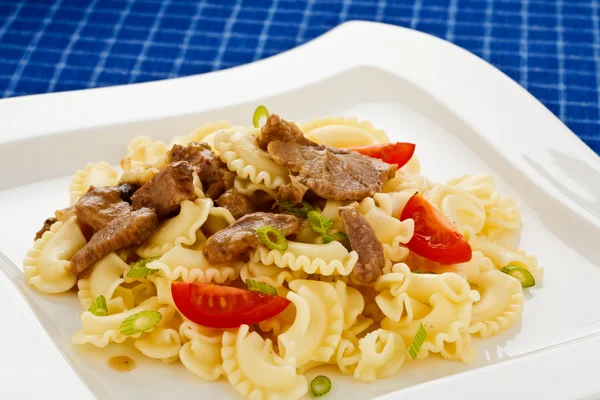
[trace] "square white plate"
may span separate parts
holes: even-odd
[[[357,382],[325,368],[310,371],[309,378],[323,371],[332,378],[334,388],[328,398],[367,399],[390,393],[389,398],[506,398],[578,398],[600,392],[600,382],[595,375],[600,346],[600,159],[555,117],[521,87],[484,61],[449,43],[415,31],[375,23],[353,22],[344,24],[305,46],[254,64],[205,75],[136,85],[0,100],[0,248],[15,265],[21,265],[36,230],[55,209],[67,206],[69,176],[88,162],[104,160],[117,165],[132,137],[142,134],[165,140],[175,135],[186,134],[202,123],[219,119],[248,125],[255,106],[260,103],[290,120],[340,114],[366,119],[387,131],[392,141],[414,141],[424,174],[437,182],[466,173],[491,172],[501,193],[514,196],[522,208],[524,227],[520,246],[536,256],[546,271],[544,283],[528,291],[522,322],[509,331],[487,340],[477,340],[478,359],[470,366],[434,358],[406,365],[394,377],[368,384]],[[138,369],[123,375],[109,369],[105,362],[116,349],[102,350],[71,346],[70,337],[79,327],[80,306],[74,293],[54,296],[41,295],[24,284],[21,269],[7,262],[0,266],[8,279],[0,275],[0,398],[88,398],[92,397],[59,355],[59,351],[94,395],[100,399],[219,399],[239,398],[227,382],[203,383],[181,365],[170,366],[136,357]],[[50,342],[19,293],[27,301],[58,350]]]

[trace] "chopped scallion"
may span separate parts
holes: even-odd
[[[419,352],[427,336],[427,333],[423,324],[421,323],[411,345],[409,349],[409,354],[413,360],[416,359]]]
[[[153,274],[157,272],[157,269],[151,269],[146,267],[147,264],[154,261],[159,259],[161,257],[148,257],[150,258],[145,258],[137,261],[131,264],[131,268],[126,276],[129,278],[142,278]]]
[[[320,397],[326,395],[331,389],[331,382],[329,378],[323,375],[319,375],[312,380],[310,386],[312,395],[316,397]]]
[[[349,251],[352,251],[350,244],[349,238],[346,233],[337,231],[339,232],[328,233],[322,234],[323,242],[326,244],[333,241],[338,241],[343,244],[345,248]]]
[[[122,335],[129,336],[133,335],[147,331],[151,329],[159,323],[162,318],[162,314],[157,311],[142,311],[137,313],[130,316],[123,321],[120,326],[120,332]]]
[[[287,250],[288,246],[287,240],[283,234],[280,230],[274,227],[270,226],[264,226],[257,228],[256,232],[261,242],[267,247],[272,250],[284,251]],[[273,237],[274,241],[270,238]]]
[[[275,288],[265,283],[256,281],[251,279],[246,279],[245,283],[250,291],[258,292],[269,295],[277,295],[277,292]]]
[[[306,218],[309,212],[315,210],[313,206],[308,203],[309,202],[304,201],[295,204],[289,201],[281,201],[277,203],[285,212],[293,215]]]
[[[269,113],[266,107],[262,105],[259,105],[255,110],[253,116],[253,124],[255,128],[259,128],[260,124],[261,118],[265,118],[266,120],[269,116]]]
[[[323,235],[327,234],[328,230],[332,227],[333,221],[324,216],[317,211],[308,211],[307,217],[310,228],[314,231]]]
[[[531,287],[535,285],[535,279],[531,273],[527,269],[513,265],[509,265],[502,268],[501,271],[517,279],[521,284],[523,288]]]
[[[90,306],[87,310],[91,312],[95,315],[98,316],[107,316],[108,314],[108,309],[106,299],[104,295],[99,295]]]

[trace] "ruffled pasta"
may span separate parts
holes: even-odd
[[[448,181],[448,185],[467,191],[479,199],[484,206],[487,207],[491,206],[497,202],[499,196],[496,191],[492,176],[489,174],[480,174],[476,175],[465,175]]]
[[[254,183],[261,183],[270,189],[275,189],[289,181],[288,177],[289,173],[288,169],[276,163],[268,153],[259,147],[257,141],[252,132],[246,131],[242,131],[231,134],[221,131],[215,136],[215,147],[220,153],[220,158],[232,172],[236,172],[238,176],[244,179],[248,179]]]
[[[78,294],[83,309],[87,310],[97,297],[101,295],[106,299],[109,313],[114,314],[119,313],[129,308],[133,308],[135,300],[131,289],[127,289],[119,286],[125,281],[122,277],[130,268],[123,260],[114,253],[111,253],[96,263],[89,277],[79,279],[78,284],[79,289]]]
[[[379,278],[376,286],[384,291],[389,290],[390,296],[382,296],[386,301],[377,301],[386,316],[381,323],[381,327],[398,333],[409,344],[415,336],[421,323],[426,327],[427,337],[418,354],[417,358],[425,358],[430,353],[437,353],[448,359],[459,359],[466,363],[470,363],[475,358],[475,349],[472,347],[467,329],[471,320],[471,313],[473,302],[479,299],[478,293],[471,290],[465,279],[456,274],[450,273],[444,273],[439,275],[407,273],[407,268],[401,264],[394,268],[393,272],[404,276],[395,278],[396,284],[392,279],[385,280],[385,275]]]
[[[340,341],[344,323],[344,314],[335,288],[331,284],[315,281],[297,280],[290,283],[291,292],[287,293],[287,298],[293,303],[296,309],[296,317],[291,327],[283,333],[278,336],[278,345],[282,358],[291,362],[295,362],[297,367],[301,367],[310,362],[327,362],[333,355]]]
[[[82,329],[78,331],[73,335],[72,340],[73,344],[82,344],[89,343],[97,347],[102,348],[106,347],[110,342],[118,343],[122,343],[128,338],[119,332],[120,324],[128,317],[142,311],[158,311],[164,315],[170,311],[158,302],[157,297],[152,297],[133,309],[106,316],[97,316],[87,310],[81,315]],[[135,334],[134,338],[138,337],[142,334]]]
[[[446,185],[439,185],[425,193],[425,196],[430,203],[438,208],[442,213],[464,237],[468,239],[481,231],[486,223],[486,212],[483,201],[466,190]]]
[[[138,339],[134,341],[134,347],[147,357],[160,360],[167,364],[175,362],[179,357],[179,353],[182,346],[182,341],[179,333],[177,329],[181,323],[180,319],[172,313],[165,314],[159,325],[147,333],[143,333]]]
[[[294,271],[280,268],[274,265],[265,265],[259,262],[254,262],[250,262],[245,264],[241,267],[240,276],[243,282],[249,279],[265,283],[276,288],[283,286],[284,282],[290,282],[297,279],[304,279],[308,276],[303,270]]]
[[[435,186],[427,177],[417,174],[406,172],[402,169],[399,169],[396,173],[394,178],[389,180],[384,186],[383,192],[388,193],[401,192],[406,191],[419,192],[423,193]]]
[[[148,268],[159,270],[167,278],[172,281],[180,279],[186,282],[193,282],[212,283],[223,284],[225,281],[238,279],[242,262],[238,262],[221,265],[211,265],[205,258],[201,250],[194,250],[181,247],[174,247],[158,259],[147,264]]]
[[[77,278],[70,270],[70,258],[87,243],[79,227],[76,217],[71,217],[64,222],[59,221],[52,224],[51,228],[35,241],[33,248],[29,250],[23,263],[25,280],[32,286],[44,293],[59,293],[67,291],[75,285]]]
[[[301,398],[309,389],[305,377],[297,374],[294,360],[286,361],[277,356],[273,350],[273,346],[270,340],[265,340],[256,332],[249,333],[248,325],[242,325],[236,333],[228,332],[223,333],[223,345],[221,353],[223,360],[223,368],[229,381],[243,397],[251,399],[280,400],[292,400]]]
[[[270,250],[263,246],[259,246],[252,254],[251,261],[256,262],[260,262],[265,265],[275,265],[280,268],[288,268],[294,271],[301,270],[309,274],[317,273],[323,275],[328,275],[337,274],[345,276],[349,275],[358,260],[358,254],[354,251],[349,252],[343,245],[336,241],[331,242],[327,244],[313,244],[288,241],[288,248],[284,253],[277,250]]]
[[[354,378],[363,381],[372,381],[391,376],[399,370],[405,360],[407,350],[406,345],[402,337],[394,332],[383,329],[379,329],[368,334],[363,338],[359,340],[358,347],[360,351],[360,358],[354,371]]]
[[[143,258],[161,256],[174,247],[184,245],[192,245],[196,239],[196,232],[206,221],[212,206],[212,200],[201,198],[193,202],[186,200],[181,203],[181,209],[178,215],[163,222],[152,236],[145,241],[138,247],[137,254]]]
[[[491,270],[483,273],[474,281],[480,294],[481,299],[473,305],[471,322],[468,329],[471,334],[477,333],[482,337],[487,337],[497,334],[501,331],[511,328],[520,318],[522,313],[524,298],[520,282],[516,279],[508,275],[496,270]]]
[[[500,244],[509,244],[516,245],[518,242],[518,238],[522,225],[521,215],[519,207],[513,199],[509,197],[503,197],[486,210],[486,220],[483,228],[481,234],[487,237],[491,240]]]
[[[121,160],[120,165],[123,171],[119,182],[143,184],[149,180],[168,164],[168,149],[165,143],[159,141],[153,142],[151,138],[146,136],[139,136],[132,139],[128,147],[128,156]]]
[[[493,242],[485,237],[476,236],[470,239],[469,243],[474,251],[479,251],[491,260],[498,269],[510,265],[515,265],[527,269],[534,277],[537,283],[539,283],[543,280],[544,272],[543,268],[539,267],[536,257],[532,255],[527,255],[524,251],[520,250],[516,251]]]
[[[230,211],[223,207],[215,207],[213,206],[210,210],[206,221],[202,227],[202,230],[206,237],[208,237],[220,230],[224,229],[235,222],[235,219],[232,215]]]
[[[119,173],[114,168],[104,161],[93,164],[91,163],[87,164],[84,170],[78,170],[73,178],[72,178],[70,186],[70,194],[71,206],[75,205],[81,196],[86,193],[88,189],[92,186],[98,187],[103,186],[110,186],[118,184]]]
[[[179,353],[179,357],[186,368],[205,381],[214,381],[224,374],[223,364],[223,360],[221,355],[223,330],[212,329],[200,326],[190,321],[183,322],[179,329],[180,336],[186,343],[182,345]]]
[[[248,179],[243,179],[236,175],[234,182],[234,187],[236,191],[244,195],[249,197],[260,191],[267,193],[271,198],[276,199],[278,196],[276,190],[268,188],[264,183],[255,183]]]
[[[359,121],[355,118],[338,117],[328,117],[300,123],[297,125],[307,138],[317,143],[340,148],[344,148],[373,145],[374,144],[389,143],[389,139],[385,131],[375,128],[369,121]]]

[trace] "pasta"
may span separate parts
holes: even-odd
[[[523,315],[526,289],[541,282],[545,274],[536,257],[519,248],[523,220],[517,201],[498,192],[491,174],[464,175],[439,184],[421,174],[421,165],[410,143],[391,144],[386,133],[367,121],[341,117],[329,117],[292,124],[270,115],[263,128],[234,126],[225,121],[207,123],[191,133],[174,137],[168,144],[143,136],[132,139],[121,161],[122,174],[104,162],[89,164],[75,174],[70,186],[70,208],[55,211],[56,218],[47,220],[23,262],[27,284],[44,293],[65,293],[75,287],[82,307],[80,327],[71,337],[73,344],[105,348],[112,343],[132,345],[140,356],[186,366],[190,377],[206,381],[228,381],[244,399],[297,400],[310,391],[305,372],[325,364],[358,381],[371,382],[398,374],[434,354],[444,359],[470,364],[477,354],[471,338],[497,336],[517,325]]]
[[[58,221],[53,224],[48,231],[43,234],[41,238],[35,241],[34,247],[28,251],[24,264],[24,277],[29,284],[44,293],[56,293],[65,292],[75,285],[77,278],[70,270],[70,259],[79,249],[85,245],[86,241],[78,225],[75,216],[64,222]]]
[[[266,265],[275,265],[281,268],[288,268],[293,271],[297,271],[301,270],[309,274],[316,273],[323,275],[328,275],[337,274],[345,276],[350,274],[359,257],[355,251],[349,252],[338,241],[334,241],[327,244],[316,244],[292,242],[288,242],[288,249],[283,253],[277,250],[269,250],[261,245],[252,256],[250,261],[260,262]]]
[[[288,173],[287,169],[274,162],[269,153],[259,148],[255,137],[248,131],[242,131],[234,133],[230,135],[225,131],[221,131],[215,137],[215,148],[219,151],[222,161],[226,162],[229,169],[237,174],[240,178],[247,179],[256,184],[263,184],[270,189],[274,189],[287,182]]]
[[[192,245],[196,239],[196,233],[206,221],[212,206],[212,201],[209,199],[198,199],[195,203],[187,200],[181,203],[181,208],[180,212],[176,217],[166,220],[152,236],[139,246],[137,252],[140,257],[144,258],[160,256],[164,254],[173,247],[183,245]]]
[[[74,205],[85,192],[92,186],[108,186],[115,185],[118,181],[119,173],[106,162],[100,162],[95,164],[87,164],[84,170],[77,171],[71,182],[70,191],[71,205]]]
[[[307,391],[307,383],[305,378],[297,373],[294,360],[286,361],[277,356],[273,350],[271,341],[262,339],[256,332],[248,333],[250,328],[246,325],[242,325],[236,333],[224,332],[223,337],[223,345],[221,353],[223,358],[223,367],[229,381],[242,396],[252,399],[261,398],[272,400],[297,399],[304,395]]]

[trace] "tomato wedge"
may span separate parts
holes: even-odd
[[[243,324],[254,324],[274,316],[283,311],[291,303],[288,299],[278,296],[267,295],[259,292],[252,292],[248,290],[231,287],[200,283],[173,282],[171,288],[173,299],[179,311],[186,317],[199,325],[215,328],[231,328],[238,327]]]
[[[401,215],[400,221],[410,218],[414,219],[415,225],[414,235],[411,240],[407,243],[407,247],[415,253],[430,260],[443,264],[452,264],[470,261],[472,255],[472,251],[470,246],[466,239],[458,232],[453,227],[449,221],[420,194],[416,193],[407,203]]]
[[[396,164],[399,168],[405,165],[412,157],[414,153],[416,145],[411,143],[396,142],[398,143],[392,143],[382,144],[360,147],[354,147],[349,149],[373,158],[377,158],[389,164]]]

